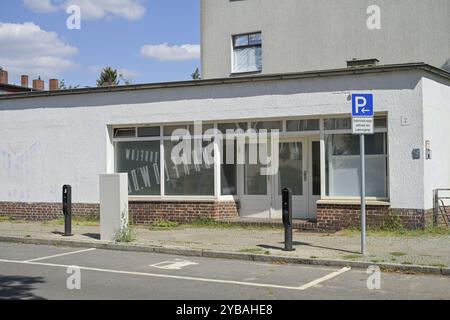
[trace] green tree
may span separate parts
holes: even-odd
[[[97,87],[115,86],[119,85],[120,80],[116,69],[114,69],[111,67],[105,67],[101,72],[101,73],[98,80],[97,81]]]
[[[199,68],[197,67],[195,71],[193,71],[195,72],[191,74],[191,78],[194,80],[200,80],[201,78]]]

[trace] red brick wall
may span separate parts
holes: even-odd
[[[217,219],[221,219],[234,218],[238,217],[238,205],[235,201],[221,202],[213,201],[191,202],[179,201],[181,202],[129,202],[130,220],[137,224],[149,224],[156,220],[168,220],[180,222],[189,222],[199,217],[205,217]],[[43,221],[54,220],[62,217],[62,205],[59,203],[32,203],[10,202],[0,202],[0,216],[7,216],[18,220],[35,221]],[[99,204],[81,204],[77,203],[72,206],[73,215],[80,216],[99,215]]]
[[[58,219],[63,217],[62,210],[62,203],[34,203],[12,202],[0,202],[0,216],[6,216],[11,217],[17,220],[36,221],[45,221]],[[79,203],[73,205],[72,210],[74,215],[81,216],[99,215],[99,204],[77,204]]]
[[[378,228],[400,224],[409,229],[422,229],[433,221],[433,210],[409,209],[393,209],[388,206],[376,205],[368,205],[366,208],[366,216],[367,226],[371,228]],[[336,204],[318,204],[317,215],[317,220],[318,228],[324,230],[341,230],[347,228],[356,228],[360,227],[360,218],[361,214],[360,205]]]
[[[191,222],[199,217],[203,217],[217,219],[235,218],[239,216],[237,203],[233,201],[225,202],[191,202],[182,201],[178,202],[130,202],[129,206],[130,210],[130,219],[136,224],[150,224],[157,220],[166,220],[184,223]]]

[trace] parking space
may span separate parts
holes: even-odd
[[[0,261],[5,263],[30,264],[37,266],[53,266],[63,268],[69,266],[78,266],[84,270],[108,273],[126,274],[135,276],[164,278],[173,279],[188,280],[196,282],[226,283],[247,286],[255,286],[291,289],[301,288],[306,285],[310,287],[312,282],[336,276],[348,270],[319,267],[310,267],[294,265],[281,265],[240,261],[234,261],[231,265],[228,260],[193,257],[182,258],[172,255],[114,251],[93,249],[80,249],[54,248],[46,246],[16,245],[5,248],[6,255],[0,254]],[[20,258],[15,260],[6,257],[16,256]]]
[[[128,252],[93,249],[60,248],[49,246],[19,245],[0,243],[0,275],[2,279],[0,290],[0,298],[10,297],[15,295],[14,286],[28,280],[29,295],[33,298],[41,297],[59,299],[96,299],[100,298],[111,299],[275,299],[315,299],[332,298],[379,299],[407,297],[412,298],[416,297],[416,292],[422,292],[417,298],[423,298],[424,290],[416,291],[418,287],[430,288],[429,297],[449,298],[450,283],[448,277],[429,276],[411,276],[395,274],[383,274],[382,288],[378,290],[369,290],[366,283],[369,276],[362,270],[351,270],[347,268],[336,268],[296,265],[259,263],[247,261],[230,260],[148,253]],[[66,282],[69,276],[68,269],[72,265],[80,268],[82,285],[80,290],[68,290]]]

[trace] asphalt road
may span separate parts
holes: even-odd
[[[162,254],[127,252],[92,249],[81,249],[4,243],[0,243],[0,299],[152,299],[199,300],[224,299],[228,300],[251,299],[265,300],[280,299],[450,299],[450,277],[383,273],[380,277],[380,289],[369,290],[367,286],[368,275],[365,270],[311,266],[270,264],[243,261],[175,256]]]

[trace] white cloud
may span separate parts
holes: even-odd
[[[179,45],[175,45],[171,46],[166,43],[162,44],[156,45],[146,45],[142,47],[140,51],[141,55],[147,58],[153,59],[157,59],[161,61],[175,61],[196,60],[200,58],[200,45],[190,44]]]
[[[50,1],[52,0],[23,0],[24,5],[28,8],[34,12],[41,13],[45,13],[56,12],[59,8]]]
[[[71,5],[78,5],[81,9],[81,19],[94,20],[105,18],[110,18],[114,16],[131,20],[139,20],[146,14],[146,7],[142,4],[144,0],[22,0],[25,6],[34,12],[41,13],[45,13],[54,12],[60,10],[64,10]]]
[[[120,76],[121,74],[123,78],[127,80],[133,80],[142,76],[142,73],[138,71],[131,70],[124,68],[120,68],[119,70],[118,68],[118,73]]]
[[[21,24],[9,23],[0,23],[0,46],[2,49],[0,52],[0,64],[14,76],[22,74],[28,74],[33,77],[37,77],[39,75],[43,77],[57,77],[60,73],[75,67],[76,63],[69,58],[78,53],[78,49],[66,43],[54,32],[50,32],[43,30],[37,25],[33,23],[25,23]]]
[[[142,73],[138,71],[132,70],[125,68],[119,68],[118,70],[117,68],[118,75],[120,75],[126,80],[133,80],[142,76]],[[99,75],[101,72],[103,68],[104,67],[96,66],[91,66],[90,65],[89,70],[92,74]]]

